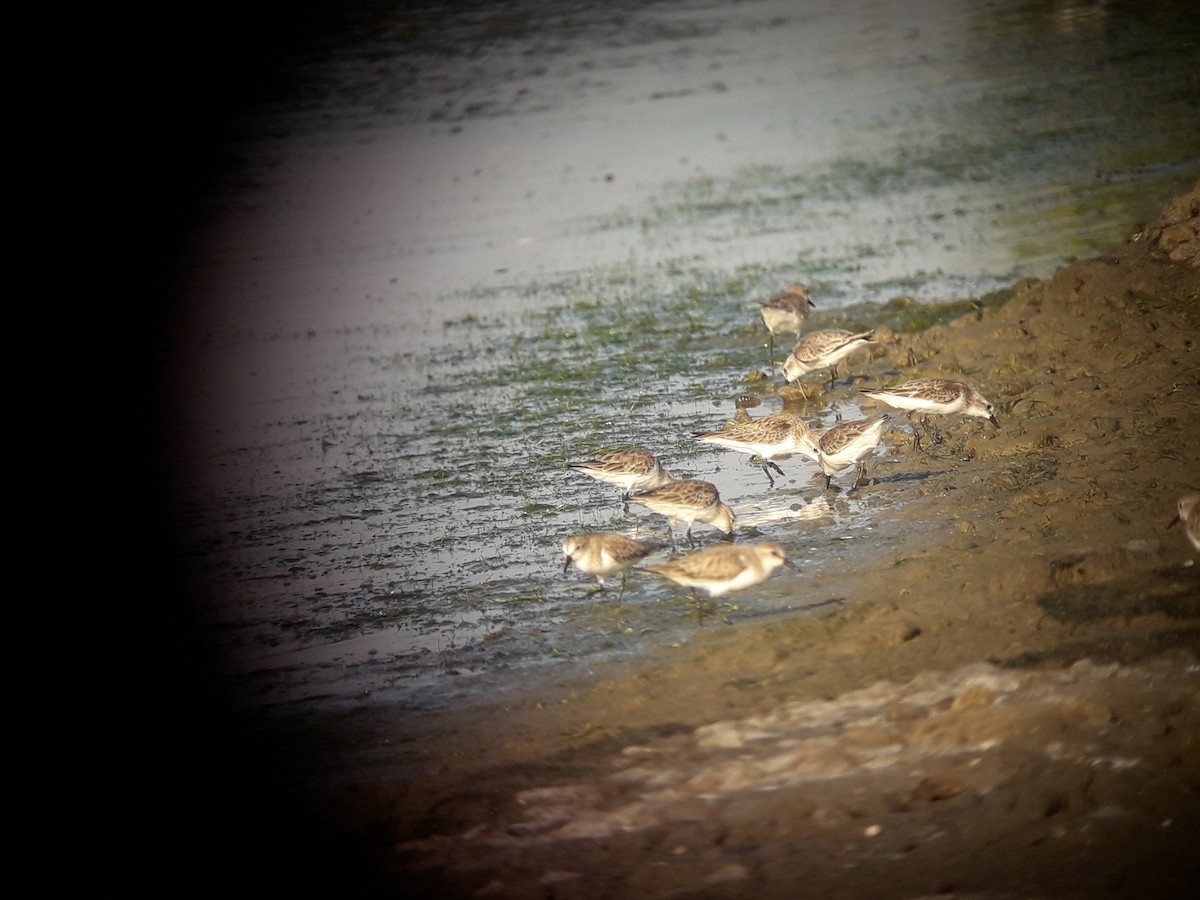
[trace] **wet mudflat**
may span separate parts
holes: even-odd
[[[1200,824],[1199,585],[1195,551],[1171,521],[1179,493],[1195,488],[1200,382],[1192,362],[1200,320],[1199,193],[1192,193],[1166,220],[1099,258],[1067,266],[1047,281],[1025,283],[1003,306],[910,335],[894,335],[872,367],[945,377],[969,377],[996,396],[1001,429],[956,420],[924,451],[913,451],[904,432],[893,432],[895,459],[877,464],[867,499],[903,489],[911,500],[873,517],[873,558],[808,578],[804,596],[843,598],[826,610],[708,629],[682,645],[661,648],[630,666],[598,666],[572,683],[537,686],[438,720],[403,749],[392,744],[382,721],[344,722],[368,735],[357,761],[425,754],[426,764],[406,775],[336,792],[325,814],[377,853],[374,887],[402,886],[428,895],[606,897],[625,889],[660,897],[794,896],[798,883],[834,897],[1177,896],[1197,873],[1188,849]]]
[[[475,691],[492,692],[551,671],[688,638],[687,607],[654,578],[638,579],[635,604],[616,618],[580,599],[586,582],[562,577],[559,545],[570,532],[610,528],[658,539],[663,527],[640,512],[624,517],[604,492],[565,465],[621,446],[646,445],[680,475],[711,479],[742,520],[743,536],[779,539],[813,573],[870,557],[874,517],[912,492],[864,500],[820,491],[814,466],[796,459],[777,493],[738,455],[697,446],[690,436],[738,416],[795,410],[818,430],[865,413],[854,389],[804,402],[767,362],[756,303],[798,277],[808,282],[825,325],[908,331],[992,299],[1024,276],[1047,276],[1066,255],[1104,248],[1188,179],[1194,145],[1183,23],[1079,8],[1035,16],[1003,5],[969,15],[951,5],[799,13],[780,3],[733,9],[680,3],[626,9],[620,21],[574,9],[550,15],[483,7],[359,19],[352,39],[322,43],[287,70],[242,121],[241,162],[216,183],[209,226],[196,239],[181,330],[177,401],[167,425],[179,433],[178,487],[198,578],[206,587],[203,620],[214,656],[249,705],[290,715],[374,704],[443,709]],[[771,582],[744,614],[796,608],[791,587]],[[1052,70],[1062,91],[1035,90]],[[1094,110],[1126,123],[1114,130]]]
[[[1122,240],[1153,194],[1189,180],[1190,132],[1170,125],[1190,103],[1176,45],[1119,16],[982,20],[960,31],[892,17],[853,24],[732,17],[682,5],[667,39],[587,43],[591,55],[485,52],[483,69],[447,88],[443,109],[400,107],[398,130],[321,131],[289,115],[251,187],[198,246],[177,426],[187,437],[180,478],[198,577],[205,583],[204,637],[253,733],[267,735],[292,796],[323,803],[306,837],[282,830],[284,877],[321,873],[440,894],[604,896],[628,878],[648,894],[785,894],[812,878],[835,895],[970,891],[1170,894],[1194,819],[1195,575],[1180,534],[1166,531],[1177,491],[1195,488],[1194,272],[1151,232],[1099,260],[1057,270],[1071,252],[1088,257]],[[566,471],[566,462],[629,443],[649,443],[682,473],[713,478],[744,521],[739,540],[781,539],[805,575],[780,575],[721,609],[733,626],[698,625],[684,595],[642,573],[620,604],[584,598],[586,579],[562,576],[560,542],[567,532],[596,527],[661,528],[622,514],[613,494]],[[813,466],[789,460],[777,489],[736,455],[696,447],[689,435],[736,416],[796,409],[817,427],[877,410],[856,389],[919,373],[971,379],[999,405],[1002,429],[950,420],[924,453],[912,453],[903,419],[871,462],[871,482],[859,493],[825,492]],[[822,325],[888,328],[841,385],[806,402],[768,370],[755,301],[800,276],[813,286]],[[1136,129],[1045,113],[1046,94],[1019,78],[978,93],[973,86],[1045,51],[1078,77],[1100,57],[1126,63],[1156,47],[1152,86],[1136,65],[1114,83],[1082,77],[1057,96],[1146,117]],[[860,48],[823,74],[851,92],[829,109],[827,91],[796,92],[788,44],[761,44],[791,23]],[[516,65],[497,81],[486,66],[505,58],[578,64],[575,82]],[[651,121],[675,136],[652,152],[641,138]],[[1016,874],[1002,861],[1023,850],[1036,864]],[[970,79],[943,65],[970,57],[981,65]],[[986,847],[991,862],[961,866],[965,849]],[[548,86],[573,85],[568,103],[548,101]],[[930,302],[957,299],[947,326]],[[980,34],[994,55],[963,53]],[[294,856],[316,834],[324,853]],[[780,93],[823,103],[779,106]],[[354,128],[380,117],[367,102]],[[899,90],[896,72],[926,76]],[[1000,102],[974,120],[982,95]]]

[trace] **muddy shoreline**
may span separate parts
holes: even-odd
[[[969,379],[996,403],[1002,428],[957,419],[941,423],[941,438],[917,453],[902,429],[891,431],[889,461],[874,467],[868,492],[902,491],[918,498],[876,522],[877,531],[901,530],[916,517],[929,526],[930,542],[881,555],[874,566],[813,580],[801,601],[842,600],[812,613],[707,630],[685,646],[661,648],[639,666],[598,667],[586,683],[523,695],[427,722],[400,752],[415,754],[415,774],[323,794],[318,815],[354,859],[364,890],[442,897],[795,896],[798,886],[830,897],[1005,896],[1178,896],[1198,873],[1193,851],[1200,815],[1200,571],[1182,531],[1168,528],[1178,495],[1200,488],[1200,188],[1102,257],[1071,263],[1046,281],[1021,282],[1004,302],[912,334],[885,330],[878,349],[858,367],[869,383],[920,375]],[[398,749],[374,722],[362,728],[363,752],[384,756]]]

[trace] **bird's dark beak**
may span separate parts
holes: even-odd
[[[1168,528],[1172,527],[1178,524],[1182,521],[1181,516],[1177,514],[1168,524]]]
[[[783,565],[787,568],[795,572],[800,573],[803,571],[797,564],[785,559]]]
[[[563,575],[566,575],[572,561],[571,557],[568,554],[565,559],[563,570]]]
[[[994,415],[990,415],[989,420],[995,428],[999,429],[999,423]]]

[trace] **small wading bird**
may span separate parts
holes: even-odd
[[[650,490],[672,482],[676,479],[662,466],[657,458],[646,450],[634,448],[613,451],[596,459],[566,464],[570,468],[617,487],[619,491],[624,510],[628,513],[628,503],[632,490]]]
[[[773,363],[774,336],[778,333],[786,333],[800,336],[804,322],[809,314],[810,307],[815,307],[815,303],[810,299],[806,285],[799,283],[794,283],[787,286],[783,292],[774,295],[761,305],[760,312],[769,333],[768,361]]]
[[[609,532],[573,534],[565,540],[562,547],[565,558],[563,572],[564,576],[571,564],[584,573],[596,576],[598,584],[589,594],[606,590],[604,578],[619,572],[622,576],[620,592],[617,597],[618,603],[624,593],[628,568],[651,554],[666,548],[663,544],[636,540],[619,533]]]
[[[742,422],[734,423],[719,431],[699,432],[694,434],[695,440],[750,454],[761,460],[760,464],[772,487],[774,482],[770,469],[782,475],[783,471],[773,460],[785,459],[797,452],[802,453],[815,460],[817,456],[816,442],[807,425],[797,416],[787,413],[780,413]]]
[[[803,376],[818,369],[827,368],[831,371],[828,387],[832,387],[838,376],[837,364],[856,350],[874,341],[874,330],[858,333],[854,333],[840,329],[827,329],[813,332],[799,339],[783,365],[783,374],[788,383],[796,382]]]
[[[856,491],[865,476],[865,464],[861,460],[877,446],[890,418],[890,414],[882,414],[876,418],[835,425],[823,434],[818,442],[819,454],[818,461],[825,476],[827,491],[831,485],[833,475],[852,465],[856,466],[856,478],[849,491]]]
[[[766,579],[781,565],[798,572],[799,568],[787,560],[783,547],[770,541],[755,545],[718,545],[666,562],[645,567],[647,571],[653,572],[683,586],[691,588],[698,615],[702,620],[705,610],[697,591],[704,590],[713,598],[758,584]]]
[[[693,543],[691,528],[694,522],[699,521],[732,535],[736,519],[732,510],[720,500],[718,489],[709,482],[688,479],[675,481],[650,491],[632,495],[631,501],[667,518],[672,549],[676,547],[672,525],[684,523],[687,527],[686,535],[689,545]]]
[[[1168,527],[1183,523],[1186,535],[1195,550],[1200,550],[1200,492],[1182,496],[1178,501],[1177,514]]]
[[[862,393],[895,408],[907,411],[911,422],[913,412],[942,415],[959,414],[987,419],[994,427],[999,428],[992,404],[975,388],[962,382],[938,378],[920,378],[907,381],[889,388],[862,389]],[[920,436],[914,424],[913,433],[913,446],[920,449]]]

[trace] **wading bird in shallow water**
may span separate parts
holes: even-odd
[[[907,381],[889,388],[862,389],[862,393],[895,408],[908,411],[910,420],[913,412],[942,415],[957,414],[985,418],[995,427],[999,428],[992,404],[973,386],[953,380],[937,378],[920,378]],[[915,425],[912,433],[914,447],[920,448],[920,438]]]
[[[566,464],[570,468],[617,487],[621,492],[620,496],[624,509],[628,512],[628,503],[632,490],[650,490],[672,482],[676,479],[665,469],[654,455],[643,449],[634,448],[613,451],[596,459]]]
[[[818,369],[827,368],[831,371],[828,386],[832,387],[838,376],[837,366],[840,361],[856,350],[874,341],[874,330],[858,333],[854,333],[840,329],[828,329],[812,332],[799,339],[784,363],[783,374],[788,383],[796,382],[803,376]]]
[[[833,475],[852,465],[856,466],[856,478],[850,490],[857,490],[865,475],[865,464],[861,460],[877,446],[890,418],[890,414],[882,414],[876,418],[835,425],[823,434],[818,442],[819,456],[818,460],[826,479],[826,490],[831,486]]]
[[[787,286],[783,292],[774,295],[761,305],[760,313],[769,333],[768,360],[773,363],[774,336],[778,333],[786,333],[800,336],[804,322],[809,314],[810,307],[815,307],[815,303],[810,299],[806,285],[799,283],[794,283]]]
[[[1182,496],[1178,501],[1177,514],[1170,524],[1172,526],[1182,522],[1187,537],[1196,550],[1200,550],[1200,492]]]
[[[591,593],[605,590],[604,578],[619,572],[622,576],[621,587],[617,600],[621,599],[625,588],[628,568],[651,554],[666,548],[663,544],[636,540],[619,533],[609,532],[571,534],[564,542],[562,547],[565,558],[563,571],[564,576],[571,564],[584,573],[596,576],[598,585]]]
[[[691,529],[694,522],[699,521],[732,535],[736,518],[731,509],[720,500],[718,489],[709,482],[688,479],[675,481],[650,491],[636,494],[631,497],[631,502],[642,505],[654,512],[667,517],[672,549],[676,548],[672,527],[675,523],[687,525],[686,538],[693,544]]]
[[[647,571],[653,572],[683,586],[691,588],[698,614],[702,619],[705,610],[696,591],[705,590],[712,597],[753,586],[765,580],[780,566],[786,566],[798,572],[799,568],[787,560],[783,549],[778,543],[764,542],[756,545],[718,545],[666,562],[645,567]]]
[[[772,487],[775,483],[769,469],[773,469],[779,474],[785,474],[773,460],[787,458],[798,451],[815,460],[817,456],[816,441],[806,423],[797,416],[787,413],[779,413],[760,418],[731,424],[719,431],[699,432],[694,434],[695,440],[750,454],[760,459],[762,468]]]

